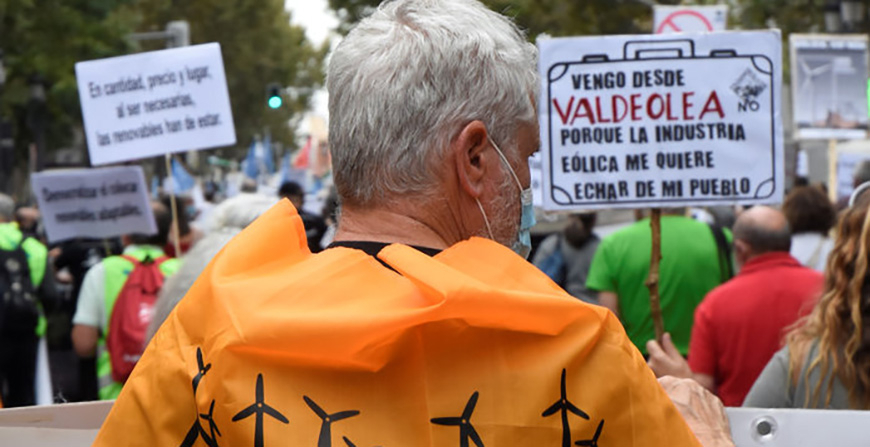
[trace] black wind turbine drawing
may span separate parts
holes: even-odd
[[[206,444],[210,447],[215,447],[215,445],[206,437],[205,433],[200,424],[198,418],[193,424],[191,428],[187,433],[185,437],[179,447],[193,447],[200,435],[203,435],[203,439]]]
[[[255,403],[244,409],[234,416],[231,421],[235,422],[244,419],[252,415],[256,415],[254,447],[263,447],[264,443],[263,432],[264,413],[285,424],[289,423],[288,419],[274,408],[265,403],[264,398],[263,376],[261,372],[257,377],[256,390],[256,398]]]
[[[566,369],[563,368],[561,378],[561,398],[543,412],[541,416],[546,417],[554,414],[560,410],[563,429],[563,434],[562,447],[570,447],[571,443],[571,439],[570,426],[568,420],[568,411],[584,419],[589,420],[589,416],[569,401],[567,397],[566,380]]]
[[[309,407],[321,418],[322,422],[318,443],[318,447],[331,447],[331,425],[332,423],[358,415],[360,412],[356,410],[343,411],[332,414],[327,413],[311,399],[307,396],[303,396],[303,398]]]
[[[476,390],[469,398],[461,417],[448,417],[432,418],[431,422],[439,425],[456,426],[460,426],[460,447],[468,447],[470,438],[477,447],[484,447],[482,440],[472,425],[470,420],[480,394]]]
[[[342,437],[347,447],[358,447],[345,436]]]
[[[196,357],[197,355],[197,360],[198,372],[194,378],[192,383],[193,385],[194,395],[196,392],[199,384],[202,379],[212,366],[211,363],[207,364],[204,364],[203,356],[201,348],[198,347]]]
[[[217,447],[217,441],[214,437],[215,431],[220,435],[213,421],[210,420],[214,406],[214,401],[213,399],[209,413],[209,419],[210,429],[214,428],[210,438],[200,424],[199,419],[195,417],[194,422],[179,447],[192,447],[201,434],[205,443],[210,447]],[[198,372],[193,379],[192,382],[194,396],[196,396],[197,390],[200,383],[203,378],[212,366],[211,363],[205,365],[201,348],[197,346],[197,354],[196,352]]]
[[[200,424],[200,428],[202,431],[202,435],[205,440],[207,445],[217,447],[218,445],[217,439],[215,435],[222,436],[214,421],[213,416],[214,409],[215,405],[215,400],[213,399],[210,406],[209,410],[207,414],[200,414],[200,418],[208,422],[209,430],[209,434],[206,434],[204,428],[203,430]]]
[[[604,419],[602,419],[599,424],[591,440],[580,440],[575,442],[575,445],[579,446],[594,447],[598,447],[598,439],[602,431],[603,426],[604,422]]]

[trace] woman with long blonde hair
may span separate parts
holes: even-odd
[[[835,243],[826,267],[824,293],[810,315],[796,324],[786,336],[786,346],[774,356],[751,389],[743,406],[772,408],[781,407],[804,408],[870,409],[870,267],[870,194],[860,194],[867,189],[859,188],[857,200],[853,197],[853,205],[842,213],[838,223]]]

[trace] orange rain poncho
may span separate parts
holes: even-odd
[[[269,211],[236,238],[211,262],[153,339],[114,406],[94,445],[99,446],[383,446],[388,447],[453,446],[646,446],[699,445],[612,313],[572,298],[531,265],[498,243],[478,238],[459,243],[432,258],[406,245],[388,246],[377,256],[396,271],[392,271],[361,251],[341,247],[310,255],[301,220],[286,200]]]

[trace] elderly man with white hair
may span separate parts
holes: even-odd
[[[474,0],[395,0],[384,3],[350,32],[331,56],[328,72],[331,153],[341,210],[335,242],[317,255],[309,252],[301,219],[286,200],[262,216],[219,253],[157,332],[106,421],[94,445],[304,445],[464,446],[677,445],[699,444],[611,312],[575,300],[524,259],[529,249],[528,230],[533,224],[528,157],[538,150],[536,50],[512,22]]]

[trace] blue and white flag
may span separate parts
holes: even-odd
[[[258,177],[260,172],[259,165],[256,154],[256,140],[252,140],[248,153],[245,159],[242,163],[243,167],[243,171],[247,177],[256,180]]]
[[[171,166],[172,174],[173,192],[177,194],[191,190],[195,185],[195,178],[189,174],[179,161],[173,158]]]

